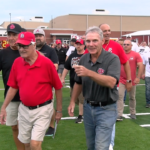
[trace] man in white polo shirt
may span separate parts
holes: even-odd
[[[146,89],[145,93],[146,99],[146,106],[144,107],[149,108],[150,108],[150,52],[149,52],[143,55],[143,65],[144,65],[143,69],[144,67],[143,72],[142,79],[145,79],[145,85]]]

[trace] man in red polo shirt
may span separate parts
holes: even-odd
[[[136,119],[136,101],[135,97],[136,91],[136,84],[138,84],[140,80],[140,78],[142,74],[143,67],[142,60],[141,56],[136,52],[131,50],[132,48],[132,44],[130,40],[125,40],[123,46],[124,49],[127,57],[128,57],[130,65],[131,71],[131,81],[133,86],[132,87],[131,91],[129,93],[129,100],[130,116],[131,119]],[[124,107],[124,105],[123,100],[125,91],[126,77],[126,76],[123,65],[122,67],[121,65],[120,85],[119,83],[119,100],[117,101],[118,117],[120,117],[121,118],[123,113]],[[138,68],[137,76],[136,73],[137,65],[139,69]]]
[[[62,90],[61,92],[62,85],[54,65],[49,59],[39,53],[35,48],[36,47],[35,42],[35,37],[33,33],[29,32],[21,32],[18,36],[17,44],[21,57],[18,57],[14,62],[10,74],[9,79],[7,83],[10,87],[8,91],[4,102],[1,109],[1,113],[0,120],[1,124],[5,124],[6,114],[6,108],[17,92],[19,90],[20,99],[22,102],[19,107],[19,133],[18,138],[25,146],[26,150],[41,150],[41,145],[46,131],[49,125],[53,111],[53,105],[51,102],[53,96],[52,93],[52,87],[54,87],[56,91],[57,106],[56,117],[58,123],[62,116]]]

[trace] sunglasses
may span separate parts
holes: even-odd
[[[124,46],[128,45],[126,46],[130,46],[130,44],[123,44]]]
[[[18,49],[21,49],[21,47],[24,49],[28,49],[30,45],[33,45],[31,44],[27,45],[23,45],[19,44],[17,45]]]

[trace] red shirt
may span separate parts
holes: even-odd
[[[128,59],[121,45],[116,42],[112,40],[109,40],[109,43],[105,44],[103,44],[103,48],[107,51],[111,52],[115,54],[119,57],[121,64],[125,64],[128,60]]]
[[[127,58],[128,56],[131,71],[131,75],[132,85],[134,86],[135,85],[134,81],[136,77],[136,73],[137,65],[138,62],[142,62],[142,59],[140,55],[139,54],[139,53],[132,51],[128,52],[130,53],[126,53]],[[126,84],[126,79],[127,81],[126,76],[123,65],[121,65],[121,70],[120,81],[122,84]]]
[[[86,54],[90,52],[86,49],[85,48],[84,54]]]
[[[47,100],[51,100],[53,96],[52,95],[52,87],[53,87],[57,90],[61,89],[62,87],[62,85],[57,73],[56,69],[51,60],[50,60],[44,56],[42,56],[37,50],[38,56],[38,57],[34,64],[30,66],[25,60],[21,57],[16,58],[13,64],[10,74],[8,82],[8,86],[12,87],[19,90],[20,99],[24,105],[29,106],[35,106],[43,103],[47,101]]]

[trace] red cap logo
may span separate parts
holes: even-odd
[[[10,26],[10,29],[14,29],[15,27],[12,23]]]
[[[39,32],[39,30],[35,31],[38,32]]]
[[[21,33],[20,38],[24,38],[24,34],[22,34]]]

